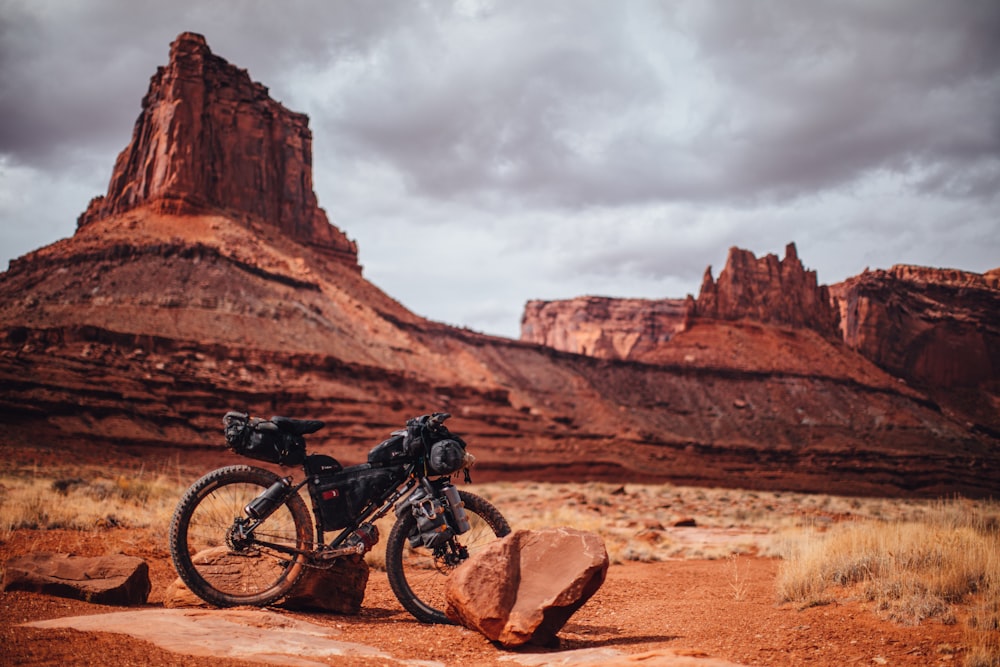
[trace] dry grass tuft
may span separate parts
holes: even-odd
[[[97,528],[162,526],[168,522],[183,488],[166,475],[138,473],[107,478],[96,472],[92,476],[50,477],[38,474],[7,474],[0,478],[0,538],[6,539],[12,531],[19,529],[56,529],[87,530]]]
[[[844,522],[825,532],[802,531],[797,538],[790,539],[776,585],[780,601],[800,603],[803,607],[827,603],[836,598],[838,590],[847,590],[872,604],[874,611],[883,618],[909,626],[930,618],[943,623],[957,623],[959,609],[966,604],[971,611],[968,621],[969,665],[1000,665],[998,641],[1000,598],[1000,534],[997,504],[958,500],[937,503],[917,520],[880,521],[876,520]]]

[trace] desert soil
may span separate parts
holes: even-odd
[[[499,648],[477,633],[457,626],[427,626],[414,621],[393,598],[384,572],[373,570],[360,616],[294,612],[272,608],[277,613],[333,628],[341,640],[375,647],[400,660],[424,660],[449,665],[565,664],[563,651],[586,650],[640,655],[666,650],[749,665],[912,665],[961,664],[962,624],[946,625],[930,621],[912,628],[880,620],[867,603],[855,598],[805,609],[775,602],[774,583],[780,560],[741,555],[714,560],[690,560],[612,565],[602,589],[570,619],[559,635],[560,646],[509,651]],[[221,656],[208,658],[178,654],[123,634],[81,632],[67,629],[38,629],[22,627],[25,622],[62,617],[107,613],[124,609],[25,592],[0,592],[0,665],[187,665],[221,667],[258,664]],[[153,589],[146,609],[160,608],[165,588],[175,577],[166,548],[145,531],[114,529],[97,532],[15,530],[0,547],[0,560],[36,550],[95,555],[117,550],[144,558],[150,565]],[[318,662],[340,665],[384,665],[400,663],[387,659],[331,657]],[[635,664],[671,664],[663,658]]]

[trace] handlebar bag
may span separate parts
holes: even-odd
[[[428,472],[435,475],[449,475],[461,469],[465,462],[465,450],[464,443],[459,440],[450,438],[436,442],[432,445],[427,461]]]

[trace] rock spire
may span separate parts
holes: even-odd
[[[129,144],[118,156],[106,195],[94,198],[78,222],[79,228],[145,204],[169,213],[190,214],[219,211],[240,220],[256,220],[278,228],[285,235],[319,249],[350,264],[357,264],[357,246],[332,224],[317,203],[312,181],[312,137],[306,115],[290,111],[269,97],[267,87],[252,81],[246,71],[213,54],[202,35],[185,31],[171,45],[169,63],[153,75]]]
[[[750,251],[734,247],[730,248],[726,264],[717,281],[712,279],[711,266],[706,271],[699,295],[694,305],[694,315],[722,320],[747,319],[762,322],[810,328],[830,338],[838,338],[839,313],[831,304],[828,286],[818,284],[816,271],[806,271],[798,257],[795,243],[788,243],[784,260],[771,253],[759,259]]]

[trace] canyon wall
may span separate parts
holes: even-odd
[[[1000,377],[1000,289],[995,278],[964,271],[897,265],[888,270],[867,271],[832,287],[832,292],[841,312],[843,338],[847,345],[859,351],[885,369],[918,385],[942,387],[976,386]]]

